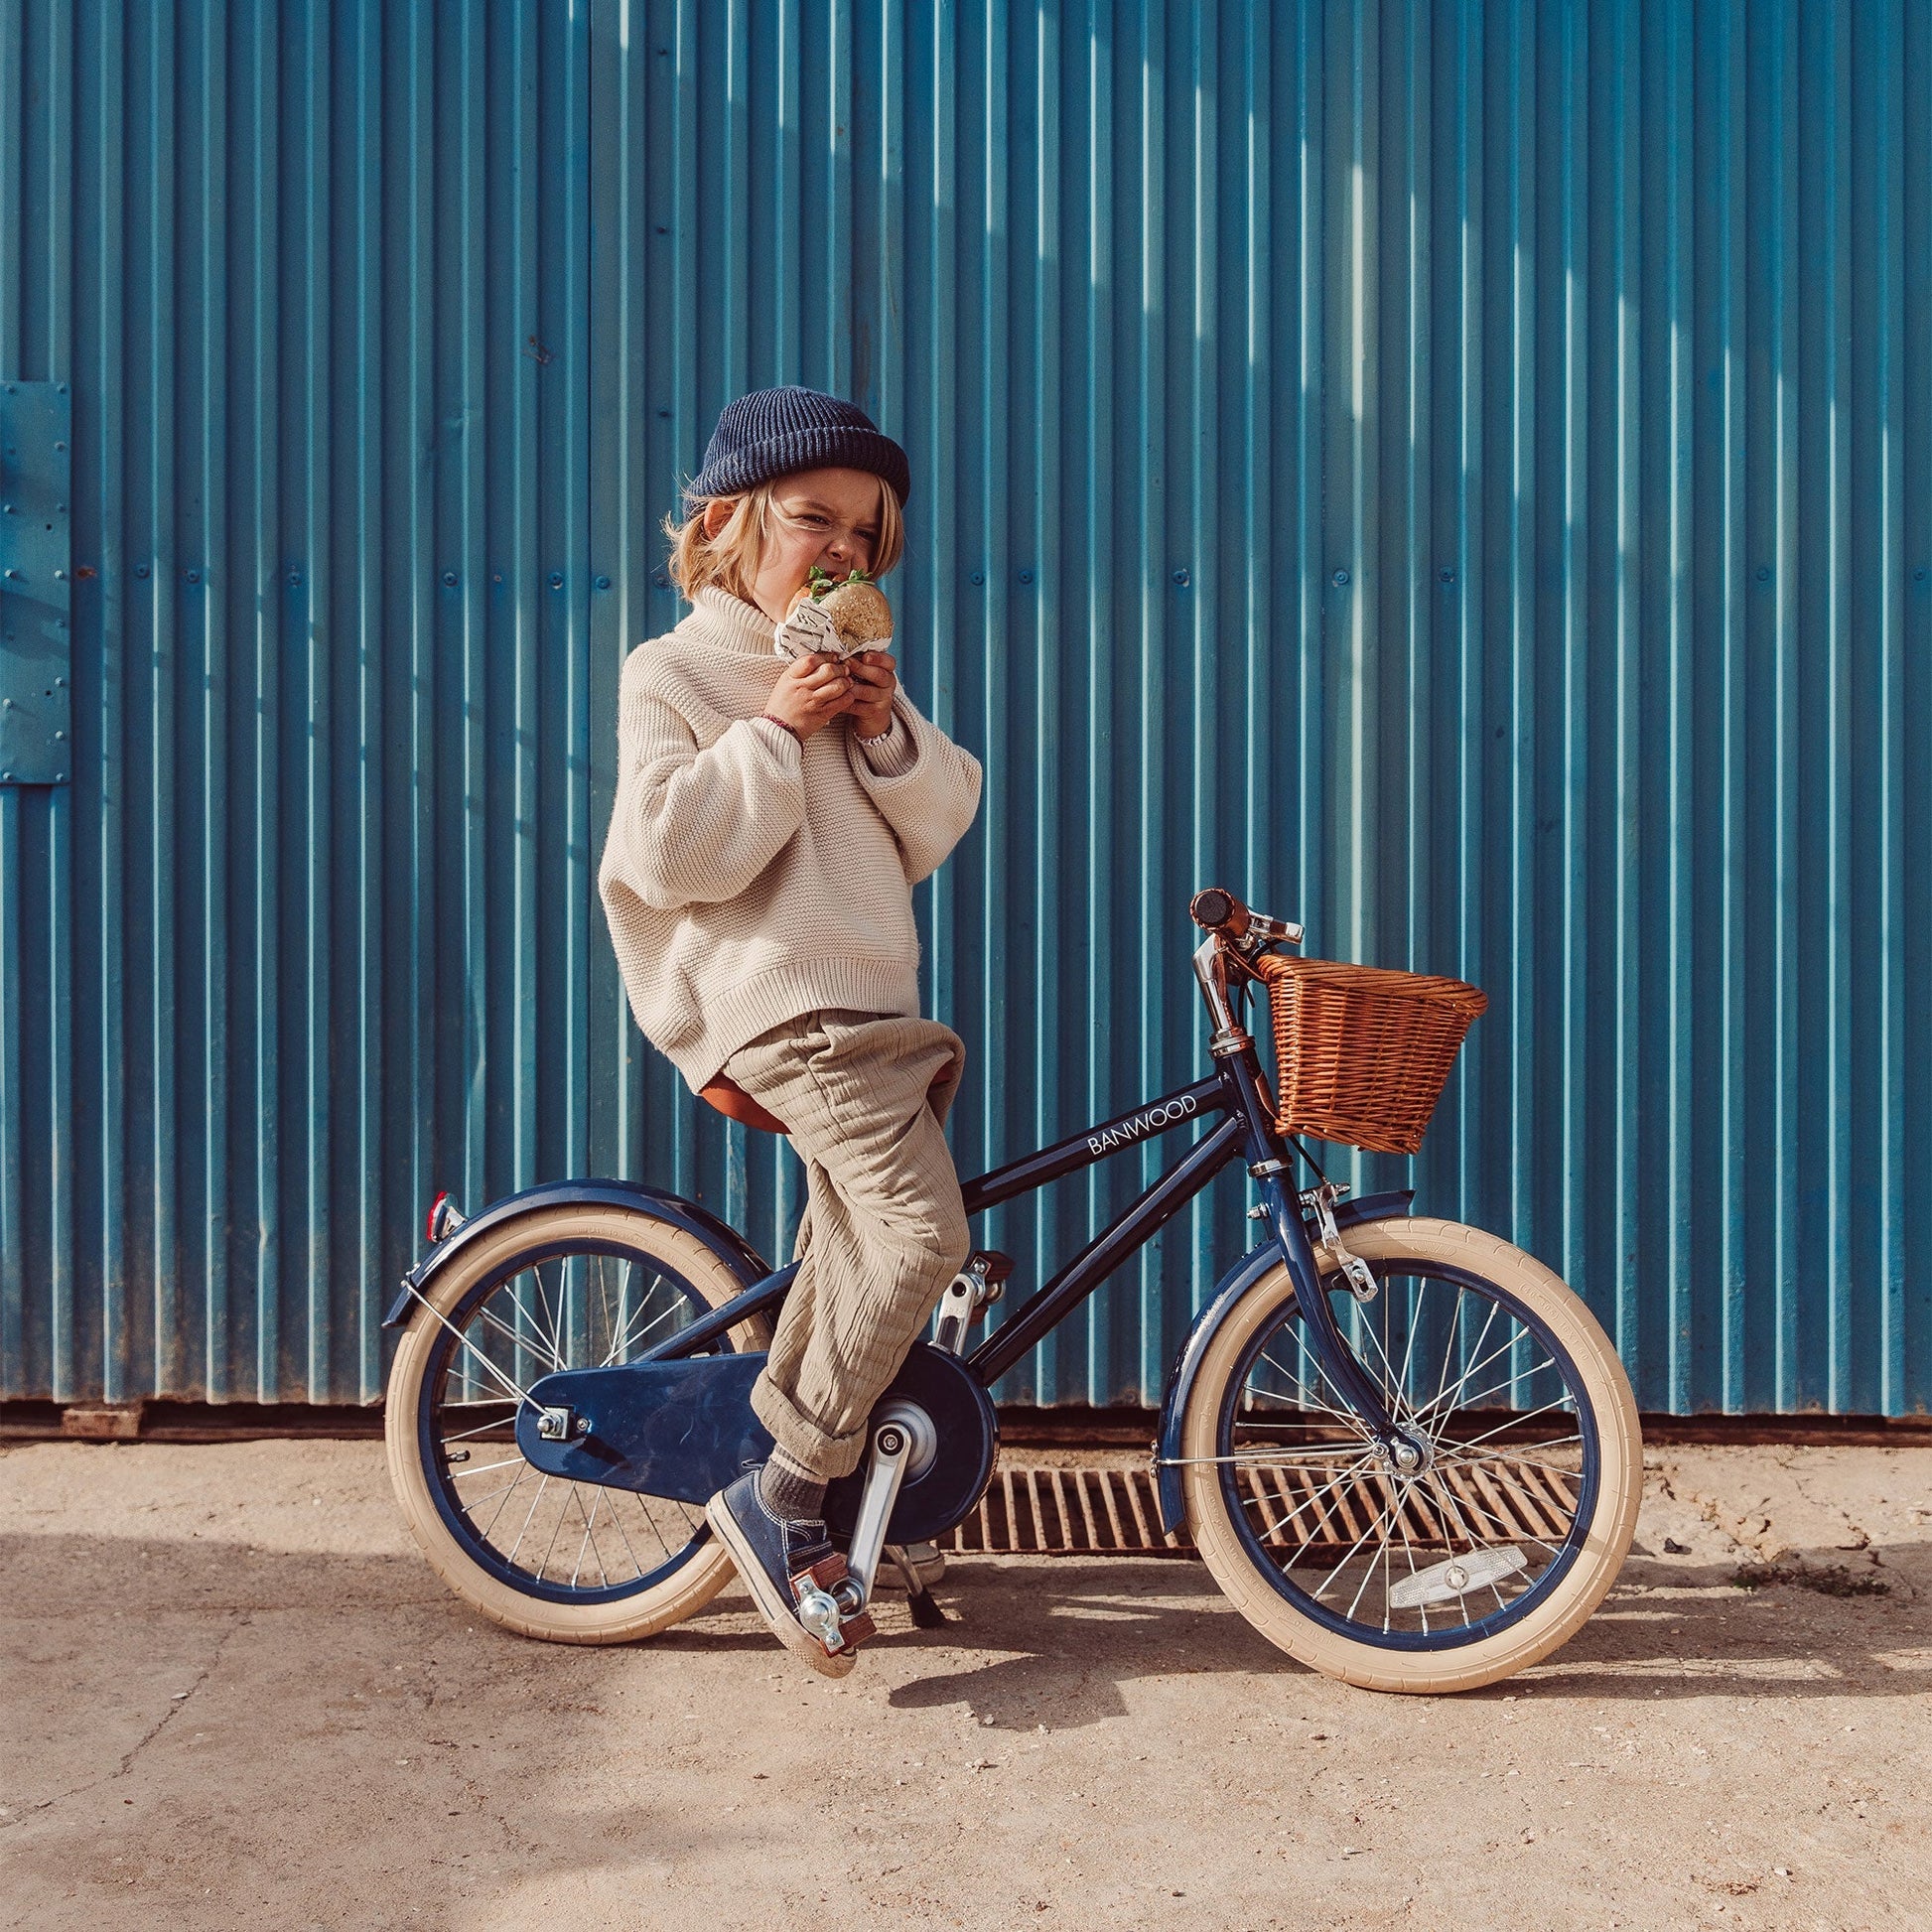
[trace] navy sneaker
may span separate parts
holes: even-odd
[[[845,1557],[829,1545],[823,1521],[790,1521],[773,1516],[759,1493],[758,1468],[750,1469],[714,1496],[707,1507],[707,1519],[730,1552],[753,1600],[779,1640],[819,1673],[841,1678],[853,1669],[856,1645],[875,1632],[868,1614],[841,1621],[835,1614],[825,1617],[821,1600],[816,1628],[800,1619],[800,1595],[824,1598],[847,1575]]]

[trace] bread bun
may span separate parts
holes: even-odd
[[[894,619],[890,604],[880,589],[868,580],[855,578],[839,584],[819,600],[820,606],[832,619],[842,638],[853,648],[864,649],[886,642],[894,635]]]

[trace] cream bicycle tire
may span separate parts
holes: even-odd
[[[604,1601],[557,1601],[518,1587],[484,1566],[445,1520],[425,1468],[419,1424],[425,1381],[451,1318],[481,1287],[518,1258],[559,1242],[604,1243],[634,1250],[660,1261],[713,1309],[741,1291],[743,1284],[709,1247],[685,1230],[644,1212],[602,1204],[566,1204],[515,1218],[473,1243],[438,1274],[403,1333],[390,1374],[385,1419],[387,1460],[393,1487],[412,1535],[433,1569],[459,1597],[489,1619],[519,1634],[547,1641],[596,1645],[627,1642],[649,1636],[700,1611],[736,1575],[729,1554],[706,1531],[686,1560],[661,1583]],[[758,1315],[729,1331],[734,1350],[761,1350],[768,1341],[768,1323]]]
[[[1559,1343],[1580,1378],[1594,1425],[1597,1462],[1592,1506],[1576,1554],[1531,1612],[1494,1634],[1437,1649],[1401,1649],[1337,1631],[1306,1611],[1263,1571],[1230,1506],[1220,1446],[1230,1380],[1259,1336],[1279,1326],[1294,1305],[1285,1267],[1269,1273],[1238,1304],[1210,1342],[1184,1411],[1181,1434],[1182,1481],[1189,1527],[1199,1553],[1230,1601],[1275,1646],[1326,1675],[1361,1687],[1388,1692],[1449,1694],[1497,1682],[1551,1655],[1580,1629],[1610,1589],[1629,1547],[1641,1494],[1642,1452],[1637,1413],[1625,1370],[1603,1330],[1581,1299],[1541,1262],[1482,1230],[1433,1219],[1390,1219],[1348,1230],[1347,1246],[1372,1266],[1414,1262],[1418,1275],[1438,1266],[1488,1282],[1533,1313]]]

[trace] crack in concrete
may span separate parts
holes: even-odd
[[[1869,1532],[1854,1518],[1848,1509],[1835,1500],[1821,1501],[1810,1485],[1806,1473],[1791,1459],[1781,1458],[1781,1463],[1799,1495],[1822,1514],[1836,1517],[1845,1524],[1855,1542],[1835,1546],[1842,1550],[1869,1552],[1873,1541]]]
[[[16,1825],[98,1787],[102,1783],[117,1781],[130,1771],[136,1758],[167,1728],[178,1713],[187,1707],[217,1666],[226,1647],[234,1635],[252,1621],[246,1612],[233,1615],[185,1695],[171,1699],[168,1708],[133,1747],[123,1754],[116,1769],[102,1777],[86,1779],[81,1784],[20,1808],[12,1817],[0,1818],[0,1828]]]
[[[1747,1527],[1754,1518],[1750,1509],[1737,1516],[1732,1516],[1720,1499],[1706,1492],[1681,1489],[1682,1471],[1676,1463],[1661,1463],[1647,1468],[1647,1475],[1655,1478],[1657,1489],[1662,1496],[1693,1511],[1730,1546],[1730,1554],[1758,1550],[1757,1537]]]
[[[122,1758],[118,1767],[106,1781],[114,1781],[128,1773],[137,1757],[165,1730],[179,1713],[186,1709],[217,1666],[228,1643],[237,1632],[249,1624],[250,1619],[245,1612],[233,1616],[218,1639],[207,1663],[196,1676],[187,1693],[171,1699],[168,1708],[140,1740]]]

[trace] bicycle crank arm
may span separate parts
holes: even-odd
[[[890,1414],[873,1429],[868,1467],[847,1555],[848,1584],[857,1587],[850,1591],[840,1587],[840,1609],[847,1615],[857,1614],[869,1602],[892,1512],[915,1448],[911,1419],[902,1420]]]

